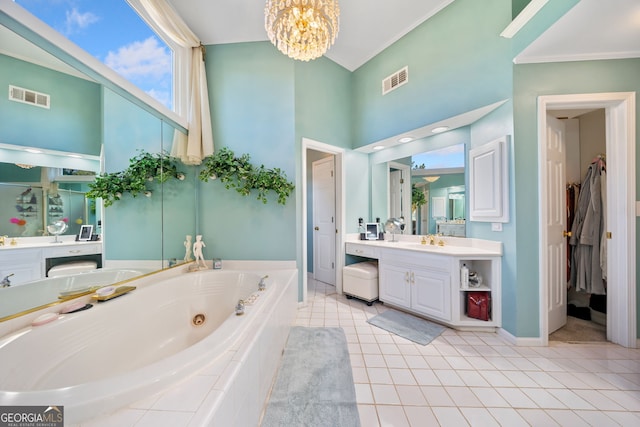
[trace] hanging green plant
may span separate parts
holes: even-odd
[[[152,190],[146,186],[155,180],[162,183],[172,178],[183,180],[184,174],[178,171],[177,161],[169,156],[167,152],[155,153],[150,153],[140,149],[140,154],[130,159],[129,167],[125,171],[104,174],[97,176],[95,182],[89,184],[90,190],[85,194],[89,198],[102,198],[105,207],[111,206],[116,201],[120,200],[123,194],[128,191],[135,198],[140,192],[150,197]]]
[[[278,197],[278,203],[284,205],[295,187],[293,182],[288,181],[285,172],[278,168],[268,169],[263,166],[255,167],[250,162],[250,157],[247,153],[237,158],[230,148],[224,147],[211,156],[206,157],[198,178],[207,183],[211,179],[220,179],[227,189],[235,188],[237,192],[245,196],[249,195],[252,190],[257,190],[257,199],[266,204],[268,191],[274,191]]]

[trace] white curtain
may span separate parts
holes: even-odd
[[[178,158],[185,164],[196,165],[200,164],[203,158],[213,154],[214,150],[210,112],[204,58],[204,48],[197,37],[187,26],[182,19],[165,0],[137,0],[144,10],[163,32],[177,44],[191,49],[191,58],[189,84],[188,137],[176,130],[171,155]]]

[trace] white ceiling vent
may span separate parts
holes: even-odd
[[[40,107],[50,109],[50,95],[45,94],[41,93],[31,90],[10,85],[9,86],[9,100],[29,104]]]
[[[384,95],[393,90],[407,83],[408,81],[408,65],[391,75],[382,80],[382,94]]]

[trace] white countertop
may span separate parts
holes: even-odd
[[[73,236],[59,236],[60,242],[54,244],[55,238],[54,236],[31,237],[16,237],[17,244],[13,245],[11,244],[12,238],[5,238],[5,245],[0,247],[0,251],[5,250],[27,249],[44,248],[66,247],[71,246],[78,246],[90,244],[101,244],[102,240],[94,241],[75,241],[75,235]]]
[[[391,240],[391,236],[385,235],[386,240],[359,240],[359,234],[348,234],[345,243],[353,243],[382,248],[406,250],[452,256],[502,256],[502,242],[487,240],[470,238],[450,237],[440,237],[436,236],[436,245],[430,245],[427,238],[427,244],[423,245],[421,242],[422,236],[408,235],[395,235],[395,242]],[[445,242],[444,246],[438,246],[437,244],[441,239]]]

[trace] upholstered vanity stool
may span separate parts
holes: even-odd
[[[376,261],[367,261],[348,265],[343,268],[343,291],[349,299],[354,297],[366,301],[367,305],[371,306],[373,301],[377,300],[379,295],[378,280],[378,266]]]

